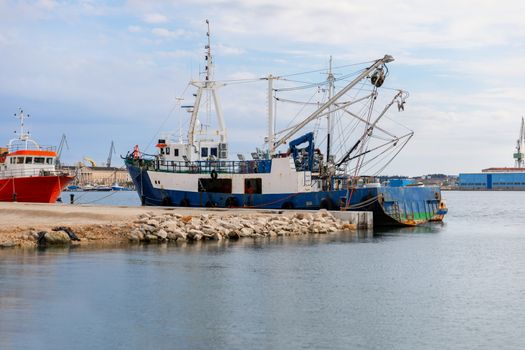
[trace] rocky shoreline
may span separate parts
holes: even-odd
[[[106,243],[111,244],[132,242],[141,243],[186,242],[209,240],[236,240],[242,238],[257,238],[315,234],[326,234],[344,231],[357,231],[356,224],[336,218],[333,214],[325,210],[314,212],[240,212],[229,212],[211,213],[201,212],[190,215],[186,212],[180,213],[173,211],[157,211],[142,212],[133,220],[108,224],[89,224],[62,226],[52,226],[48,225],[25,227],[17,227],[0,231],[0,248],[69,245],[80,245],[96,243]]]
[[[159,215],[152,213],[144,213],[133,224],[133,228],[128,235],[129,241],[142,242],[171,241],[188,241],[238,239],[244,237],[256,238],[312,234],[324,234],[343,231],[353,231],[357,229],[356,225],[338,219],[325,209],[315,213],[307,212],[298,212],[287,214],[254,214],[217,216],[212,214],[202,214],[198,216],[185,216],[175,213],[166,213]]]

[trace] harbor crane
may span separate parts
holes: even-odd
[[[516,147],[516,153],[512,154],[515,160],[515,167],[518,168],[523,168],[524,166],[524,150],[525,128],[525,124],[523,116],[522,118],[520,132]]]
[[[106,164],[106,167],[111,167],[112,155],[116,153],[114,145],[114,141],[111,141],[111,143],[109,153]]]
[[[91,158],[87,157],[84,157],[83,160],[89,162],[93,168],[97,166],[96,162]]]
[[[57,167],[61,165],[61,157],[64,145],[69,151],[69,147],[66,136],[65,134],[62,134],[61,140],[57,150],[56,163]]]

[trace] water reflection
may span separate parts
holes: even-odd
[[[374,234],[377,236],[394,236],[398,235],[419,234],[436,234],[442,232],[446,227],[446,223],[442,222],[433,222],[422,225],[411,227],[379,227],[374,229]]]
[[[524,340],[525,305],[522,301],[525,283],[525,236],[522,232],[522,217],[511,209],[495,222],[485,218],[488,206],[487,202],[474,203],[470,193],[465,197],[447,198],[452,214],[443,225],[438,223],[419,227],[334,234],[167,244],[96,246],[61,248],[0,250],[0,349],[74,348],[79,349],[107,348],[208,349],[328,348],[333,349],[364,348],[376,349],[391,348],[521,348]],[[499,202],[506,202],[509,196],[502,194]],[[477,218],[469,217],[473,213],[484,213]],[[502,221],[512,224],[502,229]],[[498,201],[485,195],[491,203]]]

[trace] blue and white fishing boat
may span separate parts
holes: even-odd
[[[389,55],[367,63],[365,67],[349,75],[338,77],[333,73],[331,59],[326,81],[307,85],[326,97],[321,101],[303,103],[312,110],[301,120],[289,120],[289,125],[281,131],[276,131],[275,108],[277,103],[299,103],[281,96],[288,92],[305,89],[290,87],[293,82],[282,77],[269,76],[264,78],[268,84],[268,129],[264,147],[253,152],[249,161],[240,153],[237,160],[229,159],[227,131],[220,104],[218,90],[224,83],[213,79],[213,62],[208,25],[208,42],[206,46],[206,66],[204,79],[190,82],[198,91],[194,94],[194,103],[186,107],[191,114],[187,135],[174,139],[172,135],[163,135],[158,139],[156,155],[148,155],[141,152],[137,146],[124,160],[143,205],[165,206],[286,209],[316,209],[374,211],[374,225],[416,225],[432,221],[442,220],[447,211],[439,187],[414,185],[401,181],[386,185],[374,182],[372,177],[360,175],[367,166],[379,162],[379,171],[383,170],[399,152],[414,134],[408,128],[399,136],[387,130],[380,123],[395,102],[402,112],[408,94],[402,90],[384,89],[391,94],[387,103],[378,108],[381,87],[388,75],[387,64],[395,60]],[[212,130],[210,122],[201,122],[201,114],[212,111],[216,121]],[[274,86],[276,82],[285,82],[289,87],[279,88]],[[345,84],[339,91],[335,89],[336,82]],[[339,126],[338,118],[346,122],[348,126]],[[207,108],[200,108],[204,102]]]

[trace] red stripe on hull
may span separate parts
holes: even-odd
[[[13,194],[16,193],[16,202],[23,202],[54,203],[64,188],[73,180],[74,176],[62,175],[60,176],[45,176],[23,177],[4,179],[0,179],[0,201],[7,202],[12,202],[14,198]]]

